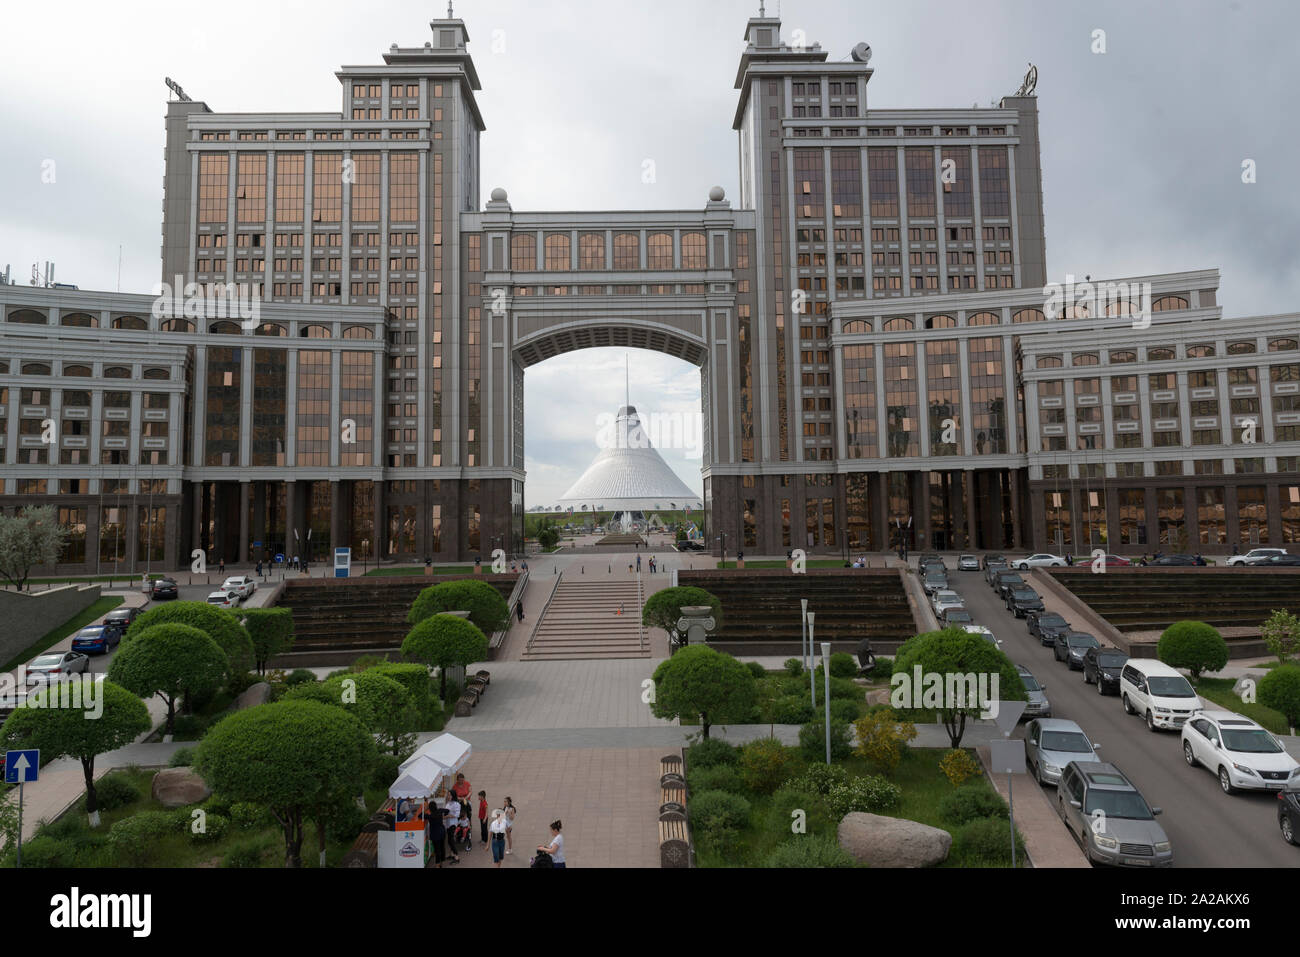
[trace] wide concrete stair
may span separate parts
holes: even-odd
[[[561,579],[522,656],[523,660],[563,660],[637,658],[650,658],[648,640],[644,640],[641,626],[642,590],[638,580],[621,579],[590,581]]]

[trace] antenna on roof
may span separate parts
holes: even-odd
[[[625,354],[625,406],[630,407],[630,357]]]
[[[760,0],[760,5],[759,16],[760,20],[765,18],[765,4],[764,0]]]
[[[448,9],[448,20],[454,19],[453,0],[449,0]]]

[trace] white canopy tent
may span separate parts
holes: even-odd
[[[462,769],[473,752],[470,744],[450,734],[443,734],[427,742],[414,752],[399,768],[402,773],[422,759],[427,759],[441,766],[443,775],[453,774]]]
[[[422,756],[413,759],[402,766],[397,779],[390,787],[388,793],[390,797],[397,800],[406,799],[425,799],[431,797],[437,790],[439,783],[449,772],[447,768],[430,758]]]

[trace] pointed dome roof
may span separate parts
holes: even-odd
[[[590,466],[557,503],[559,508],[642,511],[664,509],[701,508],[701,497],[689,488],[666,463],[643,430],[635,406],[627,405],[619,409],[612,436],[605,437],[604,446]]]

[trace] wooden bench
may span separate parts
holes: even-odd
[[[485,685],[490,683],[490,672],[486,670],[479,670],[474,676],[475,679],[481,679]]]
[[[487,683],[481,679],[474,677],[467,680],[466,685],[466,689],[475,691],[477,695],[481,697],[485,694]]]
[[[661,781],[665,775],[671,774],[682,775],[683,767],[683,763],[680,756],[669,755],[661,759],[659,763],[659,770]]]
[[[376,832],[363,832],[358,838],[351,848],[343,857],[340,863],[340,867],[353,869],[368,868],[377,868],[378,854],[378,837]]]
[[[454,713],[455,717],[466,717],[470,715],[472,710],[477,704],[479,696],[478,692],[471,688],[467,688],[458,700],[455,706]]]
[[[690,864],[689,838],[686,821],[682,820],[661,820],[658,825],[659,833],[659,846],[662,868],[688,868]]]
[[[680,790],[663,789],[660,795],[659,812],[661,816],[671,811],[685,814],[686,791]]]

